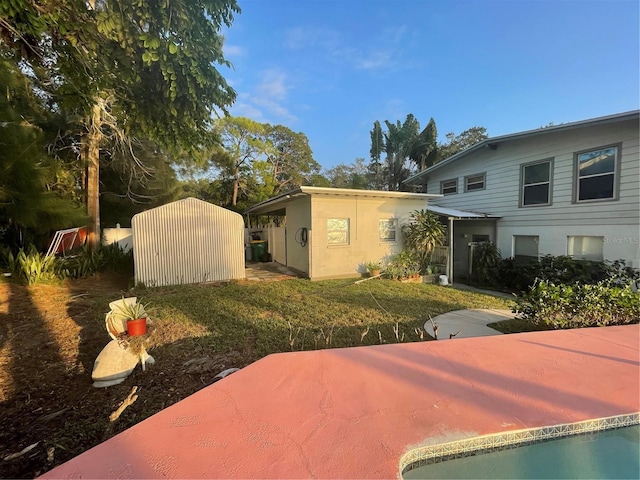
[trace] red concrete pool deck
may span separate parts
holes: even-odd
[[[271,355],[206,388],[43,475],[50,478],[398,478],[399,458],[413,447],[510,430],[567,423],[640,411],[640,325],[531,333],[428,342],[289,353]]]

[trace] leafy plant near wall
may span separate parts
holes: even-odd
[[[416,253],[420,272],[422,274],[426,273],[426,269],[429,264],[431,253],[435,247],[443,244],[446,237],[446,227],[440,220],[439,216],[429,211],[423,209],[414,211],[410,217],[410,223],[403,226],[402,231],[404,236],[405,248]]]
[[[392,257],[386,266],[383,273],[384,277],[390,279],[399,280],[417,275],[420,273],[420,266],[417,254],[414,251],[405,250]]]
[[[494,243],[490,242],[484,242],[476,246],[473,254],[472,277],[472,281],[478,284],[490,286],[498,286],[497,269],[502,259],[500,251]]]
[[[523,319],[538,325],[545,324],[557,329],[615,325],[634,323],[640,322],[640,293],[633,291],[631,285],[617,286],[612,279],[591,284],[558,285],[545,281],[537,281],[528,292],[524,294],[518,299],[513,311],[520,314]]]

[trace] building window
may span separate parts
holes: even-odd
[[[521,166],[521,185],[522,185],[520,206],[542,206],[551,204],[551,189],[552,167],[552,160],[547,160]]]
[[[519,263],[528,263],[537,262],[539,259],[539,251],[538,247],[539,241],[539,236],[532,236],[516,235],[513,237],[514,241],[514,259]]]
[[[327,225],[328,245],[349,245],[349,218],[333,218],[327,220]]]
[[[480,190],[485,190],[485,173],[481,173],[483,174],[478,174],[465,177],[465,192]]]
[[[440,184],[440,193],[444,195],[449,195],[458,193],[457,192],[457,179],[453,179],[451,180],[441,181]]]
[[[577,260],[603,261],[603,255],[604,237],[596,236],[567,236],[567,254]]]
[[[379,240],[383,242],[395,242],[397,238],[398,219],[393,218],[389,219],[379,219]]]
[[[578,152],[575,156],[575,165],[576,179],[574,200],[577,202],[588,201],[609,200],[617,198],[617,188],[619,180],[619,158],[620,145],[610,146],[584,152]]]

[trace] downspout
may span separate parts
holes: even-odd
[[[448,217],[449,223],[449,252],[447,270],[447,275],[449,283],[453,284],[453,254],[454,250],[453,246],[454,242],[454,217]]]

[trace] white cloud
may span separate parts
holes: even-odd
[[[402,52],[402,43],[409,32],[405,24],[400,26],[385,28],[371,46],[362,47],[352,45],[353,42],[337,31],[329,29],[310,27],[296,27],[288,30],[285,34],[285,46],[294,50],[313,49],[316,56],[320,52],[337,62],[345,64],[359,70],[381,70],[395,67],[399,64],[396,60]]]
[[[259,122],[282,122],[291,123],[297,120],[296,116],[292,114],[286,105],[287,104],[289,88],[288,83],[288,77],[284,71],[276,69],[270,69],[259,73],[261,80],[252,91],[243,93],[238,96],[238,100],[231,110],[234,116],[244,116]]]
[[[286,76],[284,72],[276,69],[270,69],[262,73],[262,82],[257,86],[256,90],[259,95],[276,99],[277,100],[284,100],[286,97],[288,88],[285,84]]]
[[[236,45],[232,45],[226,44],[223,47],[224,56],[227,57],[239,57],[244,56],[246,52],[244,48],[240,46]]]

